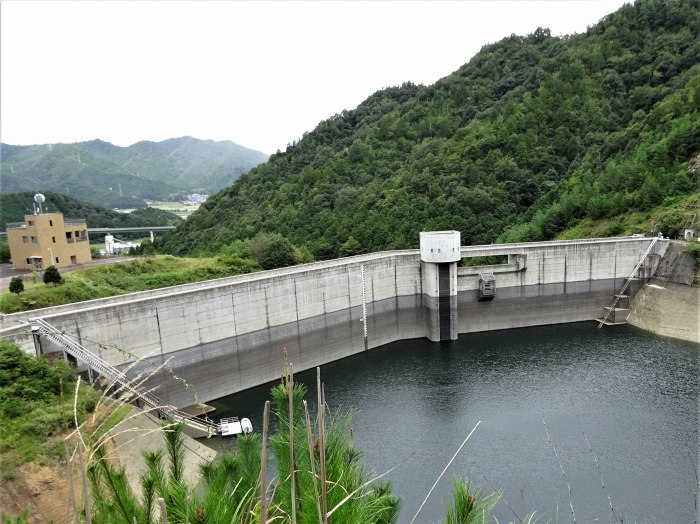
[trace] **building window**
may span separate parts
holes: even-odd
[[[77,260],[76,255],[75,257],[74,255],[70,257],[71,264],[77,264]]]
[[[31,243],[36,244],[37,242],[37,237],[35,236],[31,236]]]
[[[72,232],[68,231],[67,233],[66,231],[66,239],[68,243],[73,243],[74,241],[72,236]]]
[[[34,226],[34,222],[33,220],[29,220],[28,223],[29,226]]]
[[[25,244],[29,242],[29,237],[27,236],[22,236],[22,240]]]
[[[59,257],[55,257],[55,263],[58,264],[59,262]]]
[[[52,238],[52,243],[56,244],[54,243],[56,243],[56,238],[54,235]]]
[[[49,225],[52,226],[53,226],[53,221],[51,220],[49,220]]]
[[[27,264],[30,265],[34,262],[32,260],[31,258],[27,258],[26,261]]]

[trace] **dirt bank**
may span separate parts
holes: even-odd
[[[45,524],[50,521],[60,524],[73,522],[74,509],[71,500],[67,465],[64,457],[49,457],[43,456],[32,462],[26,463],[13,470],[11,475],[4,475],[0,480],[0,522],[4,522],[7,517],[19,515],[28,510],[30,524]],[[154,419],[133,410],[131,415],[113,429],[111,442],[108,448],[108,456],[119,461],[125,468],[129,483],[134,493],[140,494],[139,476],[145,469],[145,464],[142,458],[142,451],[159,449],[164,447],[160,426]],[[184,435],[185,451],[185,480],[192,485],[196,485],[199,479],[199,463],[213,460],[217,453],[200,442]],[[82,487],[79,468],[76,463],[73,473],[73,487],[78,504]],[[55,435],[52,439],[60,443],[66,435]]]

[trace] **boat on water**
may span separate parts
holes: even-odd
[[[237,417],[229,417],[227,418],[222,418],[217,425],[217,430],[220,435],[225,437],[228,436],[235,436],[241,434],[250,434],[253,430],[251,421],[247,418],[240,419]]]

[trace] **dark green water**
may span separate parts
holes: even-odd
[[[450,495],[452,474],[467,476],[487,493],[499,488],[504,499],[493,512],[500,522],[518,521],[534,510],[542,515],[540,522],[572,522],[571,503],[578,523],[615,522],[608,495],[616,514],[627,523],[693,523],[696,515],[699,420],[699,346],[656,336],[628,326],[596,329],[594,322],[463,335],[453,343],[432,343],[424,339],[398,342],[322,367],[327,402],[332,409],[356,411],[352,425],[357,446],[364,450],[365,464],[379,474],[402,462],[388,477],[403,502],[400,522],[409,522],[438,475],[477,422],[482,422],[437,487],[416,522],[435,522],[444,517],[444,506]],[[261,428],[262,411],[269,384],[210,403],[217,408],[214,418],[233,415],[250,417],[257,431]],[[309,384],[309,400],[315,399],[315,372],[299,373],[296,379]],[[606,484],[603,490],[595,458]],[[232,444],[220,441],[218,445],[224,448]]]

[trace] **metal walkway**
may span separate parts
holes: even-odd
[[[189,427],[200,432],[205,436],[216,435],[217,427],[215,423],[196,418],[172,406],[167,405],[158,398],[127,377],[125,374],[79,344],[74,338],[63,333],[42,319],[33,317],[30,321],[33,332],[44,336],[60,345],[65,352],[86,365],[89,370],[96,372],[110,382],[110,388],[116,393],[127,393],[130,397],[130,401],[140,400],[153,411],[157,413],[161,418],[171,419],[177,422],[181,421]]]
[[[605,308],[606,312],[602,319],[597,319],[599,323],[598,328],[600,328],[604,325],[615,325],[626,324],[626,320],[621,322],[615,321],[615,313],[619,311],[629,311],[629,308],[619,308],[617,307],[621,299],[625,299],[629,300],[629,296],[626,293],[631,283],[635,278],[637,273],[644,263],[646,259],[653,249],[659,237],[654,237],[650,244],[633,270],[630,276],[626,279],[624,284],[619,293],[615,295],[614,299],[611,306]],[[612,322],[609,318],[612,313],[613,318]]]

